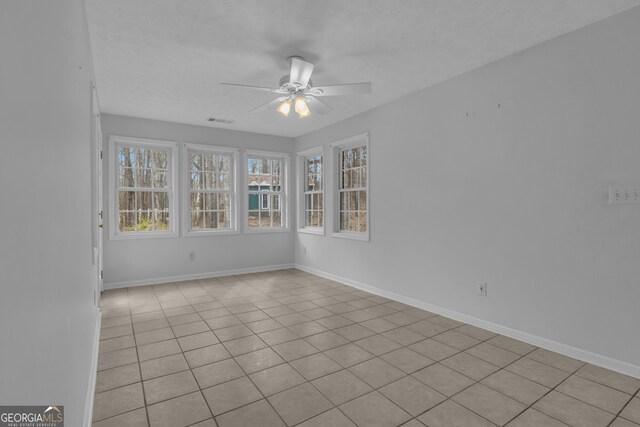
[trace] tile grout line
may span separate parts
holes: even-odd
[[[410,316],[410,314],[404,312],[411,310],[415,310],[415,308],[399,303],[401,307],[410,307],[408,308],[401,308],[399,309],[388,306],[397,302],[385,298],[383,299],[377,299],[377,296],[369,297],[370,294],[356,289],[354,292],[346,292],[339,286],[330,287],[322,292],[314,292],[313,287],[324,284],[324,282],[320,280],[314,281],[305,281],[305,283],[296,283],[295,281],[287,282],[287,289],[277,290],[279,289],[269,289],[280,296],[275,296],[266,294],[247,282],[243,286],[247,286],[253,289],[257,295],[261,295],[265,299],[256,299],[251,297],[256,294],[246,293],[243,295],[233,291],[231,288],[236,285],[238,281],[229,281],[229,283],[223,283],[224,288],[229,290],[231,295],[229,298],[225,298],[219,299],[219,297],[215,296],[200,283],[197,279],[195,282],[199,284],[197,285],[209,296],[213,298],[213,301],[206,301],[209,302],[215,302],[225,308],[241,304],[253,304],[256,310],[247,310],[249,311],[235,313],[231,312],[231,315],[236,316],[235,315],[259,311],[268,318],[257,320],[245,321],[240,318],[237,319],[241,322],[239,325],[245,326],[249,323],[258,322],[262,320],[274,320],[279,323],[277,319],[264,311],[264,309],[254,304],[259,302],[272,300],[277,301],[279,305],[265,308],[286,307],[294,312],[292,313],[276,316],[279,317],[296,314],[301,314],[304,318],[304,312],[313,310],[322,309],[326,310],[332,313],[331,315],[322,317],[312,318],[299,322],[292,323],[288,325],[282,325],[282,328],[278,328],[273,330],[285,329],[294,333],[298,338],[291,340],[287,340],[280,343],[271,345],[265,342],[258,334],[269,332],[271,331],[256,332],[249,328],[251,332],[249,336],[257,338],[273,351],[276,351],[272,348],[277,345],[282,344],[296,340],[301,339],[308,344],[315,348],[319,352],[289,360],[284,360],[284,362],[274,366],[273,367],[286,364],[298,372],[290,363],[291,362],[316,354],[323,354],[333,360],[331,357],[325,354],[329,350],[340,347],[338,346],[327,349],[323,351],[319,349],[307,340],[307,338],[330,331],[335,333],[336,329],[353,325],[358,325],[363,328],[370,330],[367,327],[361,324],[369,320],[381,319],[386,320],[398,326],[388,331],[381,332],[371,331],[373,335],[369,337],[381,336],[387,339],[390,339],[383,336],[383,333],[403,328],[424,320],[429,321],[433,316],[423,318],[415,316],[417,320],[406,324],[399,324],[391,320],[383,319],[397,313],[404,313]],[[428,336],[418,333],[424,339],[405,345],[403,345],[393,340],[392,341],[401,347],[378,354],[371,354],[372,357],[349,367],[340,366],[340,370],[332,372],[312,380],[307,380],[305,377],[305,383],[299,384],[274,394],[274,396],[281,393],[306,383],[310,383],[320,394],[327,397],[311,382],[332,374],[341,370],[346,370],[350,373],[352,367],[369,360],[378,359],[382,360],[389,364],[381,357],[392,352],[403,349],[407,349],[411,351],[416,351],[408,347],[414,344],[429,339],[433,339],[439,335],[444,334],[451,331],[455,331],[466,336],[477,339],[476,337],[471,334],[467,334],[456,330],[467,325],[462,323],[461,324],[447,329],[434,335]],[[334,328],[326,328],[326,331],[321,331],[311,335],[301,336],[290,329],[292,327],[302,323],[313,322],[318,323],[318,321],[326,317],[332,317],[334,316],[339,316],[349,320],[352,324]],[[477,358],[485,363],[489,363],[499,369],[477,381],[472,378],[473,383],[450,397],[444,396],[445,400],[421,413],[415,416],[410,415],[413,420],[420,416],[448,400],[452,400],[457,395],[472,386],[479,383],[508,398],[514,399],[493,388],[480,382],[484,380],[484,379],[504,369],[514,363],[526,357],[539,348],[537,346],[506,365],[501,367],[481,358]],[[472,357],[477,357],[467,352],[468,350],[486,342],[499,335],[495,335],[479,341],[473,345],[462,350],[455,347],[456,353],[440,360],[434,360],[417,351],[417,353],[433,362],[426,366],[415,371],[416,372],[407,373],[401,369],[400,370],[403,374],[403,376],[394,380],[391,383],[402,380],[408,376],[417,379],[412,375],[427,367],[439,364],[443,361],[462,353]],[[224,342],[220,341],[211,325],[200,315],[201,311],[196,310],[194,306],[195,303],[191,302],[190,298],[194,299],[197,298],[198,294],[194,294],[193,296],[187,296],[184,289],[177,284],[174,283],[170,284],[177,289],[185,300],[190,304],[187,305],[200,320],[184,323],[185,325],[188,324],[203,321],[206,323],[212,333],[217,337],[219,342],[225,349],[229,350],[225,344],[225,342],[230,342],[239,339],[246,338],[244,337],[235,338],[232,340],[228,340]],[[376,317],[359,321],[352,320],[352,318],[343,315],[353,312],[366,310],[368,308],[376,307],[378,306],[384,306],[394,311],[392,313],[377,315]],[[548,390],[545,394],[529,405],[525,404],[525,408],[509,421],[510,422],[521,415],[522,413],[531,408],[540,400],[553,391],[560,392],[556,390],[558,387],[578,372],[586,364],[582,364],[581,367],[571,372],[560,370],[569,375],[565,379]],[[375,304],[360,308],[352,304],[353,310],[336,312],[332,311],[325,307],[338,306],[344,304],[348,305],[351,301],[368,300]],[[316,304],[318,307],[301,310],[297,310],[288,306],[299,304],[303,304],[307,302],[311,303],[315,300],[327,299],[328,297],[339,301],[338,303],[326,305],[322,305]],[[138,348],[133,319],[134,314],[131,310],[128,289],[127,292],[127,302],[129,306],[129,316],[131,323],[132,334],[135,342],[136,342],[136,353],[138,365],[141,377],[141,383],[143,383],[141,368],[141,363],[139,357]],[[158,297],[158,289],[152,285],[150,287],[156,299],[157,303],[160,307],[159,311],[162,311],[164,319],[168,321],[166,310],[174,308],[187,307],[185,306],[180,306],[164,308]],[[249,379],[253,386],[257,388],[264,400],[268,402],[271,407],[281,419],[280,415],[271,404],[268,399],[261,390],[256,387],[256,385],[243,368],[240,365],[240,368],[245,375]],[[379,391],[379,390],[389,384],[385,384],[377,388],[374,388],[369,392],[344,402],[340,404],[342,405],[375,391],[379,393],[386,399],[397,406],[396,404]],[[367,352],[370,353],[367,349],[358,344],[357,341],[368,338],[368,337],[352,340],[345,337],[338,333],[338,335],[347,340],[347,343],[341,345],[353,344]],[[340,410],[340,408],[328,399],[332,406],[331,408],[313,416],[312,418],[337,408],[341,413],[350,418]],[[180,338],[206,332],[209,331],[204,331],[185,335],[181,337],[176,337],[173,327],[169,322],[169,326],[174,336],[171,340]],[[632,401],[634,396],[632,396],[617,414],[614,414],[613,422],[630,402]],[[235,355],[230,355],[230,358],[234,360],[241,355],[250,353],[257,350],[252,350],[248,352],[239,353]],[[235,304],[225,305],[224,301],[228,302],[235,299],[246,301]],[[289,296],[299,299],[298,301],[291,301],[287,303],[281,301]],[[311,294],[314,293],[322,296],[315,298],[305,298],[305,295]],[[558,369],[555,366],[533,359],[534,361],[553,368]],[[599,408],[572,396],[569,396],[592,407],[599,409]],[[155,378],[160,378],[164,376],[186,371],[187,370],[183,370],[160,376]],[[194,377],[193,369],[190,364],[187,363],[188,369]],[[185,356],[185,352],[180,343],[178,342],[183,357]],[[145,408],[147,410],[146,397],[143,386],[143,393],[145,404]],[[423,384],[421,380],[420,383],[432,390],[435,390],[427,384]],[[516,373],[510,371],[506,371],[519,377],[524,378]],[[148,359],[153,360],[164,357],[168,357],[169,355]],[[509,352],[509,349],[504,348],[501,346],[495,346]],[[201,395],[203,390],[197,382]],[[609,387],[596,381],[593,382],[606,387]],[[454,371],[466,377],[467,376],[459,372],[454,369]],[[174,300],[176,298],[168,298],[166,301]],[[443,326],[433,322],[429,322],[438,326]],[[214,385],[217,386],[226,383],[225,382]],[[152,330],[140,332],[148,332],[157,329],[150,329]],[[147,420],[149,423],[148,413],[148,409],[147,412]],[[158,342],[169,341],[167,340],[156,341]],[[529,378],[524,377],[526,380],[531,381]],[[290,291],[296,291],[295,295]],[[229,411],[231,411],[241,408],[239,407]],[[197,348],[188,350],[190,351],[198,349]],[[154,312],[159,310],[153,310],[149,312]],[[125,317],[123,316],[112,316],[115,317]],[[140,324],[145,322],[136,322]],[[523,403],[513,399],[521,404]],[[151,321],[158,320],[156,319],[152,319]],[[113,326],[118,328],[119,325]],[[115,352],[122,349],[114,350]],[[372,300],[376,297],[376,301]],[[110,339],[119,337],[111,337]],[[155,343],[147,343],[151,345]],[[208,346],[200,347],[199,348],[203,348]],[[398,368],[392,364],[396,369]],[[209,409],[213,415],[210,407]],[[280,355],[277,351],[276,354]],[[637,395],[638,391],[634,394]],[[438,316],[445,318],[444,316]],[[416,332],[410,329],[412,332]],[[435,391],[439,393],[437,389]],[[604,411],[610,414],[608,411]],[[439,342],[437,339],[434,340]],[[320,325],[325,326],[320,323]],[[441,343],[447,345],[449,344]]]

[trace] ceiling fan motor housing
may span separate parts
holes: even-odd
[[[280,88],[283,91],[288,91],[291,95],[300,94],[312,88],[312,83],[311,79],[305,87],[297,83],[291,83],[289,74],[282,76],[279,82]]]

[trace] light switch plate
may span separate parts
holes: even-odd
[[[632,184],[628,185],[609,185],[609,204],[614,205],[619,205],[640,204],[640,184],[635,185]]]

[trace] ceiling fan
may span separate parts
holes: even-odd
[[[262,111],[279,105],[276,111],[286,117],[288,117],[292,104],[301,119],[311,115],[311,110],[320,114],[325,114],[334,110],[318,97],[331,96],[365,94],[371,94],[371,82],[320,86],[314,87],[310,78],[315,65],[306,61],[301,56],[292,56],[287,59],[291,65],[290,74],[282,77],[277,88],[272,88],[229,83],[220,83],[224,85],[253,90],[265,91],[283,95],[250,111],[253,112]]]

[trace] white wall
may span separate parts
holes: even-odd
[[[296,233],[296,263],[315,269],[634,365],[636,374],[640,376],[640,281],[640,206],[608,206],[606,189],[610,183],[640,183],[640,7],[622,14],[561,37],[355,117],[296,139],[296,150],[327,144],[366,131],[370,131],[371,191],[371,239],[370,243]],[[476,282],[488,281],[489,297],[476,296]]]
[[[92,266],[91,187],[90,84],[92,69],[84,7],[82,0],[41,1],[37,0],[4,0],[0,6],[0,126],[1,131],[0,180],[0,354],[0,401],[1,405],[60,404],[65,405],[66,425],[81,426],[91,365],[97,313],[93,300],[93,291],[97,283],[96,268]]]
[[[109,185],[107,176],[110,166],[105,159],[105,188],[104,192],[105,220],[105,288],[126,284],[149,283],[167,278],[197,275],[278,265],[293,264],[293,232],[285,232],[207,236],[129,240],[108,240],[108,224],[112,209],[108,204]],[[293,153],[293,139],[288,138],[189,125],[103,114],[101,122],[106,150],[109,135],[127,136],[169,140],[185,143],[196,143],[240,148]],[[242,226],[244,198],[239,197],[240,222]],[[195,252],[197,261],[189,262],[189,252]]]

